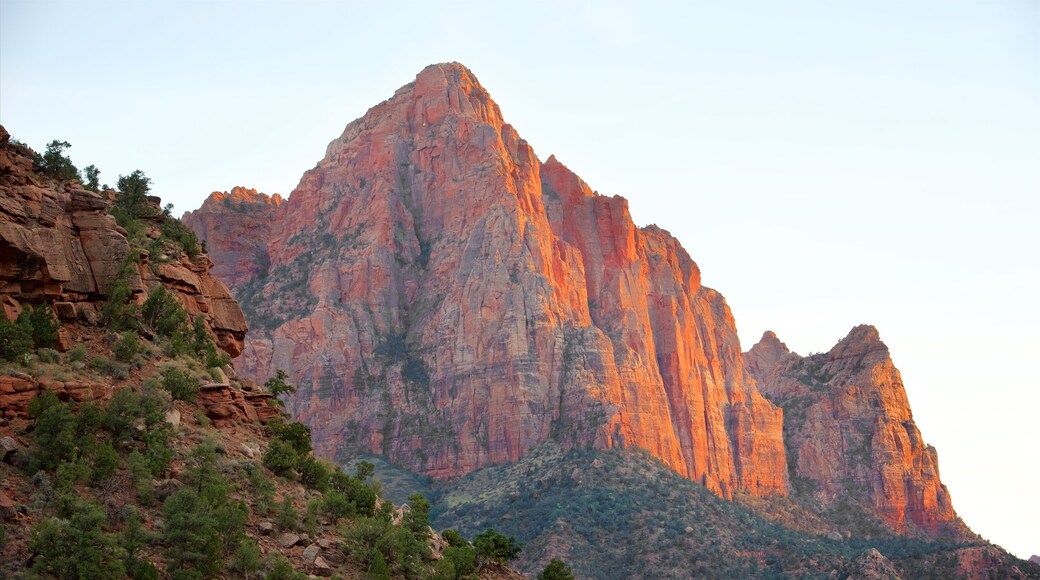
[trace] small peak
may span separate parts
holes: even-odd
[[[864,357],[868,355],[883,358],[889,358],[888,347],[881,341],[879,332],[874,326],[863,324],[853,328],[848,335],[836,344],[828,354],[832,358]]]
[[[842,342],[876,343],[881,342],[879,332],[874,326],[866,324],[862,324],[853,328]]]

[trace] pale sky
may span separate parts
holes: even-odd
[[[180,211],[196,208],[210,192],[242,185],[287,195],[347,123],[387,97],[431,62],[459,61],[470,68],[543,161],[553,153],[601,193],[628,197],[637,224],[656,223],[674,233],[701,267],[704,282],[726,295],[746,350],[769,328],[798,353],[826,351],[858,323],[875,324],[893,353],[924,439],[938,449],[941,470],[958,512],[975,531],[1023,558],[1040,551],[1040,380],[1037,369],[1040,335],[1040,1],[1028,0],[665,2],[343,2],[64,2],[0,0],[0,121],[12,135],[40,151],[52,138],[72,142],[69,154],[78,166],[97,164],[104,184],[139,168],[154,180],[153,191]]]

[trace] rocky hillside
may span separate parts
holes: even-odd
[[[243,314],[223,284],[210,273],[211,263],[192,234],[148,195],[149,182],[140,171],[120,179],[120,191],[93,191],[60,176],[77,172],[58,150],[42,158],[0,131],[0,422],[0,578],[305,578],[310,575],[384,578],[410,576],[519,578],[501,564],[509,558],[455,534],[444,540],[428,527],[428,503],[419,495],[400,508],[380,498],[368,463],[349,474],[312,456],[307,427],[288,420],[274,395],[292,390],[278,373],[263,385],[237,375],[229,357],[240,354],[247,329]]]
[[[227,279],[253,325],[239,367],[243,375],[258,378],[285,367],[300,390],[287,402],[292,415],[311,427],[319,453],[343,459],[362,453],[378,453],[417,472],[440,478],[458,476],[489,464],[515,461],[546,440],[579,447],[644,449],[681,474],[728,498],[738,491],[758,495],[785,494],[788,488],[781,410],[761,396],[745,369],[733,319],[721,295],[701,285],[698,267],[673,237],[659,227],[636,228],[623,198],[600,196],[553,157],[542,164],[469,70],[455,63],[430,66],[392,97],[349,125],[284,203],[252,193],[241,205],[220,193],[183,218],[230,273]]]
[[[962,536],[968,531],[955,514],[947,487],[940,481],[936,449],[925,444],[913,418],[901,378],[875,327],[857,326],[829,352],[803,357],[793,353],[770,331],[745,355],[749,372],[756,378],[763,393],[785,411],[784,433],[791,476],[798,493],[808,497],[811,504],[835,509],[851,502],[861,503],[887,527],[899,533]]]

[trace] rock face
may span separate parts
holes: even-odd
[[[126,263],[130,249],[125,232],[108,213],[114,192],[96,193],[82,188],[74,181],[56,184],[34,172],[31,151],[23,146],[8,144],[9,135],[0,127],[0,296],[7,318],[14,319],[23,304],[49,304],[62,321],[96,322],[105,294]],[[186,256],[170,261],[164,256],[149,256],[146,252],[139,256],[139,263],[126,265],[133,269],[130,278],[135,300],[142,303],[148,290],[161,282],[174,291],[191,316],[203,315],[219,346],[234,357],[241,352],[247,327],[243,313],[224,284],[210,273],[211,261],[204,254],[191,261]],[[153,197],[149,200],[158,213],[159,199]]]
[[[874,326],[857,326],[828,353],[802,357],[791,351],[770,331],[745,356],[748,372],[756,378],[762,393],[785,410],[784,430],[795,487],[807,481],[806,491],[812,491],[825,506],[843,499],[863,500],[892,529],[901,533],[921,532],[930,535],[945,531],[959,533],[966,530],[956,517],[946,486],[940,481],[936,450],[925,444],[914,422],[899,372],[894,366],[887,349]]]
[[[198,211],[185,214],[184,223],[215,247],[220,248],[220,258],[210,272],[226,284],[233,287],[263,275],[270,263],[266,245],[271,236],[271,223],[278,206],[284,201],[278,193],[271,196],[241,187],[235,187],[229,192],[213,192]],[[227,228],[222,221],[227,210],[236,213],[235,228]]]
[[[173,291],[189,315],[202,317],[219,347],[234,357],[241,353],[247,328],[245,317],[226,286],[210,273],[211,261],[204,253],[193,259],[186,257],[152,256],[142,250],[134,262],[126,233],[109,213],[115,191],[96,193],[82,188],[74,181],[59,183],[34,171],[31,150],[21,145],[9,143],[9,134],[0,126],[0,304],[7,319],[14,320],[25,305],[49,306],[63,326],[59,333],[59,349],[66,349],[78,326],[92,327],[98,324],[102,305],[114,280],[126,269],[133,301],[143,304],[148,290],[161,284]],[[109,384],[33,379],[33,377],[0,376],[0,414],[6,418],[25,417],[26,405],[41,389],[53,390],[63,398],[77,400],[103,398],[112,390]],[[258,391],[253,405],[242,395],[238,415],[249,415],[243,408],[248,405],[253,415],[274,413]],[[148,199],[158,215],[159,198]],[[159,218],[145,218],[146,228],[159,229],[149,221]]]
[[[658,227],[636,228],[623,198],[599,196],[553,157],[542,164],[469,71],[456,63],[429,66],[391,98],[348,126],[283,204],[258,194],[237,194],[250,210],[240,212],[219,193],[184,218],[207,243],[253,325],[239,369],[259,380],[282,368],[288,370],[299,391],[288,403],[293,415],[311,426],[318,452],[342,458],[370,451],[433,477],[457,476],[490,463],[513,461],[549,438],[567,445],[642,447],[680,473],[727,497],[739,489],[757,495],[785,493],[787,486],[781,410],[760,395],[745,368],[732,316],[721,295],[701,285],[698,267],[673,237]]]

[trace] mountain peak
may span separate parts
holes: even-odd
[[[761,382],[765,380],[782,359],[791,353],[786,344],[780,341],[775,333],[767,330],[762,337],[745,355],[745,361],[748,371],[757,381]]]

